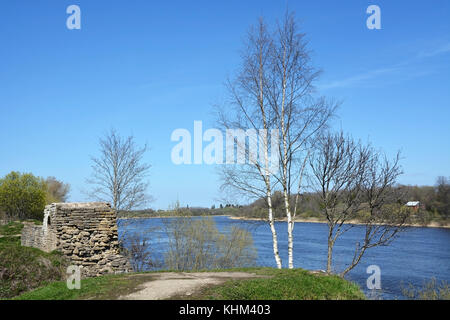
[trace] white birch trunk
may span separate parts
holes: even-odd
[[[285,202],[287,218],[288,230],[288,263],[289,269],[290,269],[294,268],[293,257],[293,228],[294,224],[290,210],[289,206],[289,202],[287,193],[285,190]]]
[[[265,179],[267,195],[268,213],[268,218],[273,240],[273,248],[274,256],[278,269],[282,269],[282,264],[281,259],[279,253],[278,246],[277,235],[274,223],[273,210],[271,198],[271,194],[270,175],[269,167],[268,144],[268,138],[267,134],[268,134],[267,130],[264,130],[264,151],[265,173]]]
[[[278,270],[282,268],[282,264],[281,259],[279,255],[278,246],[277,235],[274,223],[273,214],[273,212],[270,193],[269,192],[267,198],[269,209],[269,223],[272,235],[273,243],[273,248],[274,256]]]
[[[288,183],[288,174],[287,170],[288,164],[287,135],[287,129],[285,125],[285,111],[286,89],[286,65],[283,63],[283,70],[282,92],[281,111],[280,124],[282,136],[283,145],[282,168],[283,172],[282,176],[282,180],[284,196],[285,208],[287,219],[288,246],[288,265],[289,269],[294,268],[293,259],[293,222],[289,204]],[[285,63],[286,57],[286,48],[283,54],[283,61]]]
[[[265,175],[264,179],[266,184],[267,197],[268,209],[268,215],[269,223],[272,235],[274,256],[278,269],[282,269],[282,264],[281,259],[279,254],[278,245],[277,235],[274,223],[272,203],[271,200],[271,189],[270,178],[268,146],[268,129],[263,98],[263,69],[262,58],[263,60],[262,52],[260,52],[259,59],[260,64],[259,75],[259,102],[262,115],[264,130],[264,149]]]

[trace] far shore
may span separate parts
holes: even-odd
[[[450,224],[441,225],[436,222],[432,222],[426,225],[418,224],[405,224],[405,226],[410,227],[419,227],[442,228],[450,228]],[[317,219],[318,218],[295,218],[294,221],[296,223],[327,223],[326,221]],[[229,218],[234,220],[253,221],[267,221],[267,219],[261,218],[255,218],[241,217],[229,216]],[[365,224],[357,220],[350,220],[345,223],[348,224],[363,225]],[[281,219],[275,219],[276,222],[285,222],[288,220],[285,218]]]
[[[232,218],[232,216],[228,215],[191,215],[181,216],[183,215],[178,216],[174,215],[170,216],[166,215],[157,215],[149,216],[141,215],[143,216],[138,216],[122,217],[118,217],[116,218],[125,220],[132,219],[146,219],[165,218],[170,218],[189,217],[228,217]]]
[[[267,219],[263,218],[242,217],[238,217],[229,215],[206,215],[206,217],[228,217],[233,220],[252,221],[267,221]],[[432,222],[426,225],[418,224],[405,224],[405,226],[410,227],[419,227],[440,228],[450,228],[450,224],[441,225],[436,222]],[[182,216],[166,216],[143,216],[121,217],[117,217],[120,219],[144,219],[165,218],[169,218],[184,217]],[[295,218],[294,221],[296,223],[327,223],[326,221],[315,218]],[[346,224],[363,225],[365,224],[357,220],[350,220],[346,222]],[[288,220],[285,218],[281,219],[276,219],[273,221],[280,222],[285,222]],[[183,216],[186,217],[203,217],[200,215],[196,216]]]

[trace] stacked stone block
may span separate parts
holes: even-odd
[[[72,264],[80,266],[83,277],[97,276],[108,273],[123,273],[131,270],[128,260],[119,253],[119,246],[116,217],[115,213],[107,203],[95,202],[91,203],[56,203],[46,206],[44,213],[44,221],[42,226],[37,226],[33,224],[26,224],[22,233],[22,245],[36,247],[48,252],[56,249],[71,260]]]

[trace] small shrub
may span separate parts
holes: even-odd
[[[179,217],[165,221],[166,232],[169,239],[168,247],[165,257],[165,264],[168,269],[185,271],[190,270],[215,269],[224,268],[245,267],[254,266],[256,259],[256,250],[253,245],[253,240],[250,233],[246,230],[236,227],[234,227],[222,233],[218,230],[214,220],[210,218],[202,218],[198,219],[183,217]]]
[[[401,289],[404,296],[410,299],[421,300],[450,300],[450,288],[449,284],[445,281],[438,283],[436,279],[432,278],[431,280],[427,281],[420,287],[415,287],[410,283],[408,287]]]

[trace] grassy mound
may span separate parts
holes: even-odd
[[[356,300],[365,299],[365,296],[357,284],[348,281],[338,276],[333,275],[315,274],[303,269],[287,269],[259,268],[252,268],[240,270],[267,276],[266,278],[257,278],[245,280],[234,280],[228,281],[222,285],[208,287],[197,293],[188,297],[177,297],[184,299],[241,300]]]
[[[50,282],[64,279],[67,262],[62,256],[55,252],[47,253],[35,248],[23,247],[20,244],[20,236],[17,236],[21,231],[23,224],[17,222],[13,222],[0,227],[0,298],[10,298],[25,292],[45,285]]]
[[[192,294],[175,296],[171,299],[206,299],[221,299],[232,300],[236,299],[249,300],[275,300],[320,299],[365,299],[364,295],[356,284],[347,281],[337,276],[317,275],[301,269],[283,270],[268,268],[246,268],[244,269],[218,270],[211,270],[216,272],[225,271],[238,271],[254,273],[268,277],[243,280],[231,280],[219,285],[205,287]],[[153,280],[154,271],[142,274],[111,275],[81,280],[81,290],[68,290],[64,281],[53,283],[15,298],[21,300],[48,300],[93,299],[116,299],[121,296],[137,291],[142,283]]]

